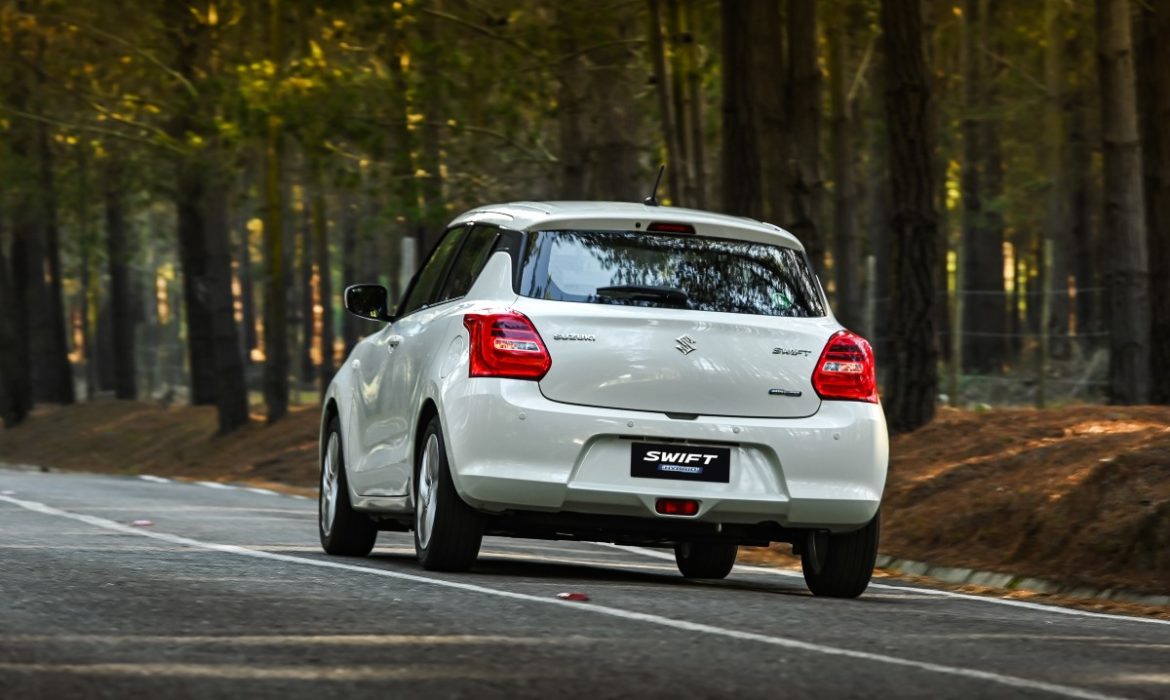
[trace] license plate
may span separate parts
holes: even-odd
[[[633,477],[670,479],[728,483],[730,479],[730,448],[675,444],[659,444],[634,442],[631,448],[631,473]]]

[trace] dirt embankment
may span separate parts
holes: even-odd
[[[945,410],[932,425],[894,440],[885,506],[882,551],[902,558],[1021,574],[1098,587],[1115,587],[1160,594],[1170,592],[1170,407],[1079,407],[1047,410],[1001,410],[978,413]],[[215,437],[215,408],[159,407],[146,403],[100,401],[66,408],[40,410],[23,427],[0,431],[0,461],[91,471],[151,474],[296,487],[306,493],[316,485],[317,410],[296,408],[287,419],[270,428],[257,421],[230,436]]]

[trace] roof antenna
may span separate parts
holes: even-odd
[[[659,207],[660,205],[656,197],[659,185],[665,168],[665,164],[660,166],[651,194],[643,200],[643,205]]]

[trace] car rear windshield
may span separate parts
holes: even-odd
[[[672,235],[638,232],[543,231],[530,233],[521,271],[520,294],[533,298],[588,303],[670,307],[706,311],[789,317],[815,317],[825,315],[823,297],[801,251],[779,245],[688,235]]]

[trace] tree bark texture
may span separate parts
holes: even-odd
[[[231,287],[231,251],[229,230],[228,195],[226,177],[208,177],[204,202],[205,216],[203,233],[207,260],[207,304],[209,313],[219,433],[226,434],[246,424],[249,419],[247,393],[238,330],[234,314],[234,300]]]
[[[1110,315],[1110,401],[1119,404],[1139,404],[1148,401],[1150,380],[1150,325],[1147,246],[1140,146],[1138,128],[1130,6],[1129,0],[1097,0],[1098,51],[1104,161],[1105,228],[1114,244],[1110,248],[1111,267],[1108,277]]]
[[[988,171],[1001,166],[988,162],[993,148],[998,149],[995,124],[991,123],[988,94],[990,82],[985,58],[986,28],[992,18],[984,15],[989,0],[965,0],[963,7],[962,46],[963,94],[961,191],[963,208],[962,223],[963,267],[963,319],[960,327],[953,331],[962,333],[963,347],[962,356],[964,368],[970,372],[985,374],[998,372],[1002,358],[1004,322],[1002,223],[998,227],[991,221],[995,205],[988,202],[990,186],[998,174]]]
[[[289,355],[287,341],[287,275],[283,208],[284,204],[281,179],[283,163],[282,125],[277,115],[269,115],[266,122],[264,149],[264,194],[265,200],[264,245],[265,271],[264,328],[265,362],[263,377],[264,396],[267,407],[266,419],[269,424],[277,422],[287,414],[289,398]],[[282,17],[280,0],[268,0],[268,57],[279,65],[283,56],[281,32]]]
[[[764,217],[762,202],[760,157],[754,115],[756,109],[752,49],[750,40],[752,15],[750,3],[733,0],[721,0],[722,33],[722,113],[723,117],[722,132],[723,209],[724,213],[760,219]]]
[[[44,323],[43,356],[34,355],[34,371],[40,366],[39,384],[42,401],[71,405],[75,400],[75,390],[71,364],[69,360],[63,296],[55,177],[49,125],[42,123],[37,124],[40,202],[39,213],[41,230],[45,246],[45,258],[47,305],[40,310]]]
[[[1053,356],[1067,357],[1069,346],[1066,337],[1069,331],[1069,314],[1068,291],[1069,263],[1068,254],[1071,249],[1069,212],[1070,198],[1070,176],[1066,156],[1068,129],[1065,118],[1067,95],[1065,72],[1065,26],[1062,15],[1063,0],[1045,0],[1044,16],[1046,41],[1045,60],[1045,76],[1046,96],[1043,112],[1043,156],[1048,182],[1044,238],[1052,242],[1052,268],[1043,271],[1045,278],[1039,292],[1050,295],[1050,317],[1040,321],[1048,325]],[[1028,302],[1039,304],[1039,298],[1035,297]]]
[[[884,46],[887,126],[889,131],[892,201],[893,284],[892,289],[893,352],[886,411],[891,430],[902,433],[923,426],[933,418],[938,387],[935,329],[937,301],[935,285],[938,262],[938,222],[934,207],[933,116],[924,56],[921,7],[919,0],[881,0],[881,18]]]
[[[312,353],[314,330],[313,295],[313,272],[314,258],[313,235],[313,214],[310,204],[311,194],[305,190],[303,200],[303,216],[299,226],[298,239],[299,246],[298,255],[300,269],[298,311],[296,320],[300,326],[300,342],[296,346],[300,355],[300,378],[303,383],[310,384],[315,380]]]
[[[753,109],[758,136],[762,200],[761,217],[781,225],[789,220],[789,162],[788,109],[789,77],[785,70],[787,64],[780,0],[760,0],[747,3],[750,12],[749,29],[750,49],[753,61],[751,70],[752,86],[755,92]]]
[[[16,313],[0,313],[0,420],[6,428],[18,425],[26,418],[31,397],[26,394],[30,391],[27,380],[28,373],[27,366],[22,364],[21,349],[28,346],[24,343],[19,341],[16,328]],[[5,254],[3,240],[0,236],[0,308],[18,308],[9,272],[9,259]]]
[[[854,146],[851,132],[852,110],[849,98],[849,30],[846,12],[841,12],[835,15],[828,28],[831,112],[833,201],[833,249],[836,296],[835,314],[845,327],[860,331],[863,324],[862,295],[860,274],[860,255],[857,228],[856,193],[853,176],[854,168]]]
[[[113,365],[114,369],[114,390],[117,399],[131,400],[137,398],[135,331],[137,313],[134,307],[131,286],[132,272],[131,268],[132,248],[129,242],[125,211],[124,186],[121,165],[116,163],[106,168],[104,180],[104,202],[106,229],[107,260],[109,279],[109,297],[111,309]]]
[[[788,70],[790,75],[790,89],[788,131],[791,146],[789,166],[789,217],[786,228],[802,241],[816,270],[823,273],[825,245],[821,228],[823,189],[820,164],[820,118],[821,106],[816,0],[789,0],[787,23]]]
[[[1152,376],[1150,400],[1162,404],[1170,403],[1170,330],[1170,134],[1165,133],[1170,126],[1170,0],[1153,0],[1145,5],[1139,5],[1138,26],[1140,33],[1138,84],[1141,110],[1142,139],[1151,299],[1151,371]]]
[[[684,58],[687,88],[689,96],[689,142],[688,151],[691,161],[690,169],[693,174],[695,195],[694,206],[705,210],[708,206],[708,191],[703,110],[704,98],[695,35],[699,23],[696,6],[698,0],[680,0],[683,4],[683,13],[686,24],[686,39],[684,43]]]
[[[674,100],[672,78],[667,69],[666,51],[662,28],[662,0],[649,0],[649,36],[654,75],[654,83],[659,109],[662,139],[665,147],[668,197],[676,206],[683,201],[682,184],[685,174],[685,160],[681,144],[678,138],[676,104]]]
[[[314,256],[317,275],[317,293],[322,308],[320,342],[320,364],[318,370],[321,396],[324,396],[334,372],[334,328],[332,276],[328,235],[328,221],[326,205],[326,195],[320,171],[320,162],[310,163],[312,175],[311,189],[312,233]]]

